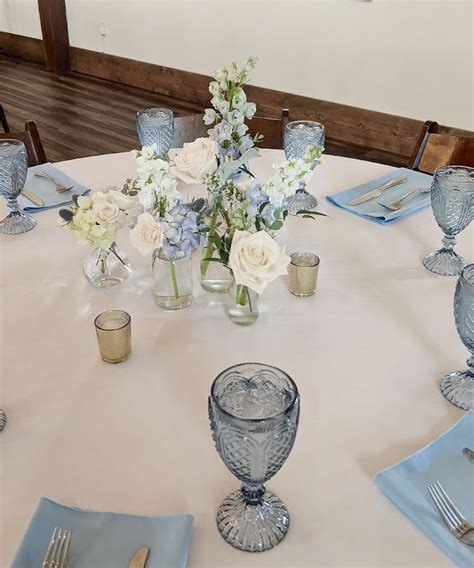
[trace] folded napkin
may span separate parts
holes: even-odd
[[[45,204],[43,207],[39,207],[22,195],[18,196],[18,203],[25,211],[32,212],[47,210],[53,208],[67,205],[71,203],[73,194],[78,194],[89,193],[90,190],[75,181],[50,163],[47,163],[29,168],[24,189],[32,192],[42,199]],[[53,182],[44,178],[35,176],[35,173],[46,173],[51,176],[66,187],[73,186],[71,190],[66,192],[58,193]]]
[[[464,544],[451,534],[441,517],[427,489],[428,485],[436,481],[440,482],[447,493],[469,523],[474,526],[474,464],[470,463],[462,453],[463,448],[468,447],[474,450],[474,411],[470,411],[452,428],[424,448],[397,464],[377,474],[373,480],[386,496],[421,530],[448,556],[461,568],[472,568],[474,564],[474,548]]]
[[[387,224],[403,218],[423,208],[427,207],[430,203],[430,193],[416,195],[404,201],[399,211],[391,211],[379,205],[378,201],[383,203],[390,204],[399,199],[411,190],[421,188],[430,188],[432,176],[404,168],[399,168],[390,173],[357,186],[325,197],[328,202],[347,211],[369,220],[382,224]],[[346,204],[353,200],[399,176],[407,176],[407,181],[384,191],[380,196],[355,206],[350,206]]]
[[[189,515],[184,515],[161,517],[149,517],[90,511],[64,506],[42,497],[12,563],[12,568],[39,568],[46,553],[51,535],[56,526],[71,530],[72,534],[68,565],[72,568],[78,567],[97,568],[109,568],[126,567],[138,549],[144,546],[150,547],[146,568],[185,568],[190,543],[193,517]]]

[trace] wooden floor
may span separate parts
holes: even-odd
[[[60,76],[49,72],[42,66],[15,61],[0,55],[0,102],[3,106],[12,131],[23,130],[25,120],[35,120],[49,161],[54,162],[76,158],[130,150],[138,146],[135,125],[135,114],[137,110],[157,106],[169,107],[177,114],[190,114],[194,111],[184,102],[131,87],[75,73]]]

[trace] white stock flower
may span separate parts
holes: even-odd
[[[207,109],[206,108],[205,113],[203,118],[205,125],[211,125],[216,119],[216,113],[214,109]]]
[[[142,186],[138,194],[139,203],[140,203],[145,211],[153,210],[155,208],[156,200],[156,194],[155,192],[156,188],[156,184],[152,183],[148,184]]]
[[[233,95],[232,100],[232,104],[233,108],[240,110],[242,110],[245,108],[247,101],[246,95],[243,89],[239,88],[240,89],[237,89]]]
[[[209,84],[209,92],[214,96],[218,96],[220,92],[219,82],[214,81]]]
[[[191,143],[185,143],[182,148],[175,157],[175,175],[187,183],[191,184],[202,183],[204,174],[211,174],[216,171],[218,166],[217,159],[218,147],[217,142],[208,138],[199,138]]]
[[[245,115],[246,118],[250,119],[255,115],[256,111],[256,104],[254,103],[246,103],[244,108],[243,111]]]
[[[163,231],[153,216],[147,213],[143,213],[138,217],[136,226],[131,230],[129,235],[132,245],[144,256],[148,255],[161,246],[163,239]]]
[[[268,284],[281,275],[286,274],[290,258],[285,252],[267,232],[263,231],[252,233],[237,230],[234,234],[229,257],[229,264],[237,284],[246,286],[257,293],[261,294]]]

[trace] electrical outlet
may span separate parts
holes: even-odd
[[[105,25],[105,22],[101,22],[99,26],[98,31],[99,35],[103,37],[106,37],[107,33],[107,29]]]

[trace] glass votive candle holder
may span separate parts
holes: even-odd
[[[131,352],[131,317],[127,312],[120,310],[110,310],[102,313],[97,316],[94,321],[100,353],[102,360],[109,363],[117,363],[125,361],[129,356]]]
[[[305,252],[296,252],[290,255],[291,261],[288,267],[288,287],[290,292],[295,295],[301,297],[307,297],[313,295],[315,291],[320,260],[318,256],[314,254]]]

